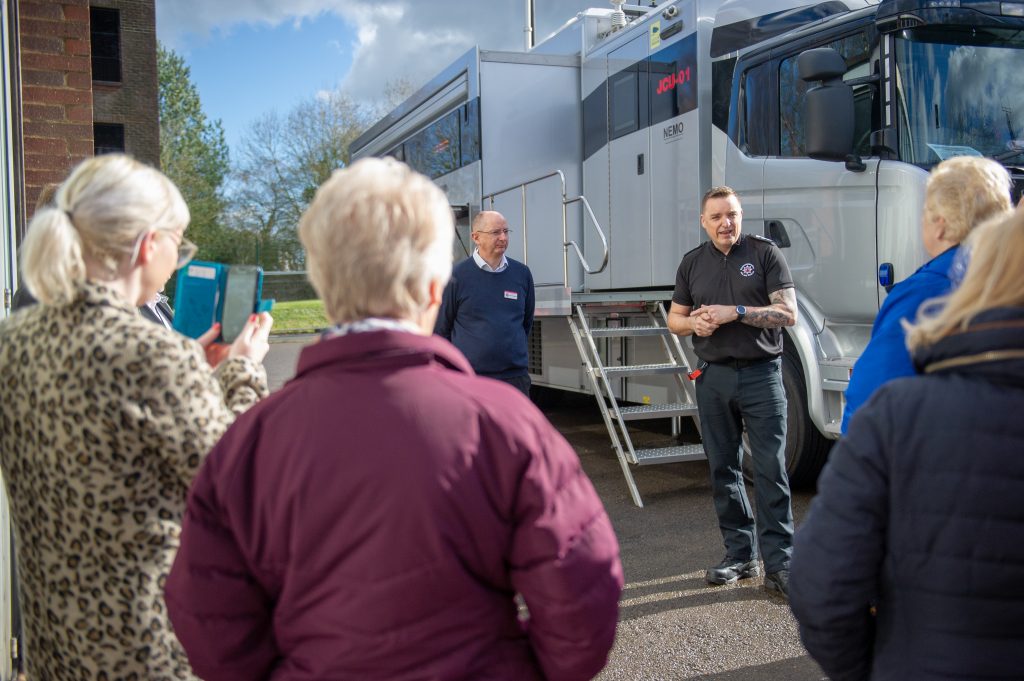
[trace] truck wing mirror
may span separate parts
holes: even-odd
[[[836,50],[829,48],[816,48],[800,53],[797,62],[798,74],[803,81],[810,83],[821,82],[808,89],[805,100],[806,144],[808,156],[816,160],[844,161],[853,150],[854,126],[854,100],[852,88],[841,80],[846,71],[845,62]]]

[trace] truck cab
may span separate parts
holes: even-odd
[[[1014,180],[1014,201],[1018,200],[1024,179],[1024,82],[1024,4],[941,0],[887,0],[876,5],[839,13],[738,53],[732,75],[724,180],[743,192],[747,228],[775,239],[787,257],[799,290],[803,329],[790,336],[799,351],[807,386],[820,385],[821,391],[808,391],[808,413],[818,431],[834,437],[841,420],[843,392],[853,365],[869,338],[871,324],[890,287],[914,272],[927,258],[920,239],[921,210],[928,171],[945,158],[966,154],[991,157],[1007,166]],[[834,50],[841,59],[832,85],[852,91],[842,108],[818,108],[815,116],[807,106],[809,92],[822,84],[801,80],[798,67],[799,55],[819,47]]]

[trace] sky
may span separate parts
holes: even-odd
[[[388,82],[406,79],[416,89],[475,44],[487,49],[523,50],[526,0],[257,0],[156,0],[157,36],[163,45],[178,52],[189,66],[208,117],[222,120],[230,147],[235,149],[252,122],[271,110],[285,115],[297,102],[339,88],[361,102],[378,100]],[[585,7],[612,7],[606,0],[535,0],[538,39],[550,34]]]

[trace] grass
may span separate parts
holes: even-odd
[[[293,334],[317,332],[329,326],[321,300],[314,300],[279,302],[275,303],[271,313],[274,319],[272,334]]]

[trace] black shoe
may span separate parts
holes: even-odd
[[[771,594],[777,595],[788,601],[788,593],[789,571],[787,568],[779,571],[768,574],[765,578],[764,582],[765,590]]]
[[[748,561],[738,560],[727,557],[716,566],[708,568],[706,572],[706,580],[708,584],[719,585],[733,584],[739,580],[754,577],[760,575],[760,566],[756,559]]]

